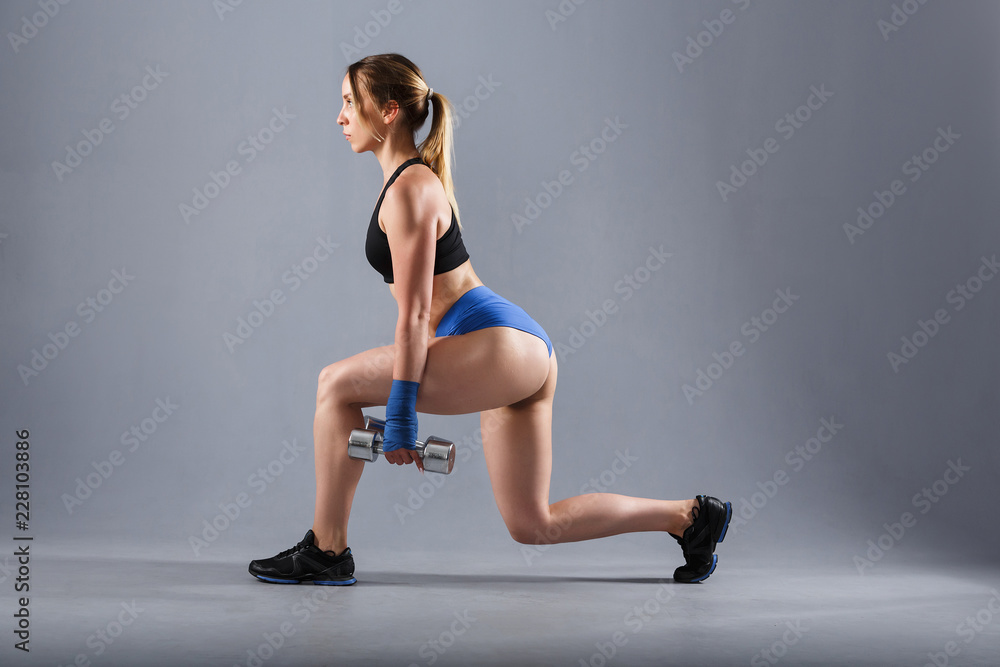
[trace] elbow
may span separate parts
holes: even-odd
[[[400,311],[397,326],[398,332],[407,335],[420,335],[422,331],[425,338],[429,327],[431,314],[429,306],[420,306]]]

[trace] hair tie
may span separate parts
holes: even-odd
[[[425,100],[429,100],[432,96],[433,94],[433,88],[429,87],[426,95]]]

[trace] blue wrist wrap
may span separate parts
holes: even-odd
[[[415,408],[419,382],[394,379],[386,405],[386,421],[383,437],[382,452],[390,452],[401,448],[412,450],[416,449],[418,422]]]

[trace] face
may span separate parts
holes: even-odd
[[[336,122],[343,127],[342,131],[354,152],[359,153],[371,150],[379,143],[370,132],[366,130],[358,123],[354,97],[351,90],[349,76],[345,75],[342,85],[342,93],[343,105]]]

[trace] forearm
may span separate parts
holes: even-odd
[[[419,384],[423,375],[428,346],[427,341],[428,317],[405,317],[401,315],[397,324],[392,387],[386,405],[386,426],[384,432],[383,451],[388,453],[401,448],[413,449],[417,436],[417,422],[416,407]]]
[[[429,313],[419,313],[409,314],[401,313],[398,319],[395,334],[395,358],[392,379],[420,382],[425,368],[428,345],[429,329]]]

